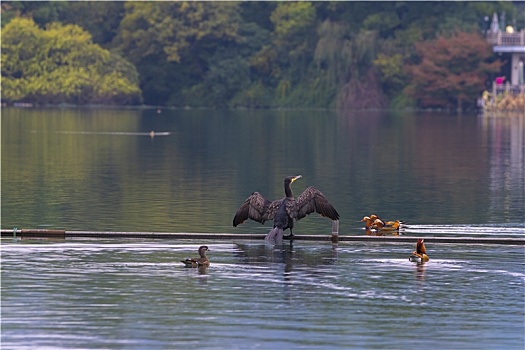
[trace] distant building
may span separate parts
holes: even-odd
[[[487,31],[487,40],[493,47],[493,52],[507,56],[510,55],[511,69],[510,79],[507,79],[505,89],[525,93],[524,80],[525,44],[525,30],[521,29],[518,33],[513,27],[509,26],[506,27],[505,31],[501,30],[498,19],[498,15],[494,12],[490,28]],[[504,87],[502,86],[497,86],[498,89]],[[504,84],[496,84],[500,85]]]

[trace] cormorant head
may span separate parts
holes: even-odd
[[[293,197],[293,195],[290,184],[303,176],[299,175],[297,176],[291,176],[285,177],[284,181],[284,185],[285,193],[286,197]]]
[[[292,183],[298,179],[302,177],[302,175],[298,175],[296,176],[290,176],[286,177],[284,181],[286,185],[287,184],[291,184]]]

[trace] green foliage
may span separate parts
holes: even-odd
[[[117,46],[121,50],[135,62],[139,62],[142,58],[163,53],[168,61],[180,62],[182,56],[186,50],[194,52],[211,40],[216,44],[237,40],[237,32],[240,20],[238,15],[239,3],[231,2],[125,2],[126,13],[121,23],[116,41]]]
[[[8,24],[12,19],[20,16],[32,18],[37,25],[42,28],[48,23],[60,20],[60,13],[68,6],[66,2],[58,1],[2,1],[2,26]]]
[[[275,35],[281,40],[297,40],[298,35],[302,34],[311,27],[315,20],[315,9],[310,2],[283,2],[278,4],[276,8],[271,14],[270,18],[275,27]]]
[[[75,25],[63,25],[56,23],[49,24],[45,30],[40,29],[31,19],[15,18],[2,31],[2,98],[7,101],[25,101],[37,103],[116,103],[123,104],[140,102],[141,98],[138,82],[138,74],[133,66],[117,55],[109,52],[92,43],[90,34]]]
[[[398,53],[391,56],[388,56],[382,53],[379,53],[373,63],[379,70],[381,74],[381,80],[383,84],[384,88],[387,92],[397,90],[401,88],[405,85],[405,75],[403,69],[403,63],[404,59],[402,55]]]
[[[388,36],[390,33],[394,32],[397,27],[401,25],[401,21],[398,15],[395,11],[387,11],[383,12],[380,12],[369,15],[363,22],[363,27],[369,30],[376,30],[384,36]]]
[[[313,101],[309,99],[312,94],[310,84],[315,81],[319,71],[312,70],[315,66],[311,59],[314,54],[317,39],[316,20],[316,9],[311,2],[280,2],[275,8],[270,17],[275,29],[272,34],[272,44],[263,48],[257,56],[266,59],[266,66],[270,68],[271,80],[269,80],[276,105],[289,107],[304,107],[310,105]]]
[[[260,82],[254,82],[244,90],[240,90],[232,99],[230,102],[230,107],[245,107],[254,108],[271,107],[275,107],[273,104],[273,97],[270,91]]]
[[[59,18],[61,22],[69,24],[76,24],[89,32],[92,36],[94,42],[101,45],[106,46],[110,44],[117,32],[117,30],[124,15],[124,2],[118,1],[73,1],[68,4],[66,9],[60,12]]]
[[[169,104],[182,106],[191,105],[225,106],[240,87],[249,85],[249,81],[244,85],[238,83],[247,79],[249,59],[244,51],[252,44],[243,38],[242,29],[250,32],[240,19],[241,3],[181,2],[127,2],[125,6],[126,12],[114,42],[119,51],[137,65],[141,73],[141,83],[145,88],[145,102],[151,104]]]
[[[423,42],[451,36],[457,31],[482,33],[493,13],[505,11],[507,22],[521,29],[525,24],[524,4],[512,2],[306,2],[130,2],[39,2],[3,1],[2,5],[2,27],[18,16],[34,18],[37,26],[20,28],[2,47],[3,97],[60,101],[130,101],[126,96],[139,96],[138,85],[142,89],[145,103],[153,105],[235,107],[327,107],[336,105],[355,108],[413,105],[414,100],[424,106],[429,100],[421,95],[428,89],[420,89],[416,98],[413,92],[420,88],[421,82],[402,68],[410,63],[415,63],[422,56],[415,46]],[[467,90],[460,99],[473,100],[473,94],[468,84],[460,84]],[[455,105],[460,92],[456,90],[454,99],[446,98],[446,105]],[[57,30],[49,23],[58,21],[73,26],[59,26]],[[93,41],[120,55],[93,47]],[[465,70],[460,59],[451,71]],[[41,33],[49,31],[65,38],[51,38]]]
[[[327,83],[334,88],[342,85],[348,77],[349,71],[351,67],[352,45],[347,27],[341,22],[333,22],[329,20],[325,20],[319,25],[318,30],[319,39],[316,46],[314,54],[314,61],[319,69],[326,75]]]

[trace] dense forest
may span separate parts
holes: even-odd
[[[132,2],[108,1],[50,2],[2,1],[2,102],[28,102],[38,104],[141,104],[163,106],[272,108],[277,107],[334,108],[395,108],[412,107],[473,108],[477,98],[505,63],[495,56],[483,36],[494,12],[504,15],[503,23],[519,30],[525,26],[525,4],[518,2],[412,2],[401,1],[375,2],[197,2]]]

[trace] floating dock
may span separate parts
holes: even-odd
[[[103,231],[76,231],[41,229],[1,229],[1,238],[18,238],[27,239],[34,238],[45,239],[88,238],[111,239],[133,238],[148,239],[174,239],[197,240],[263,240],[266,234],[254,234],[210,233],[181,233],[159,232],[125,232]],[[525,245],[525,238],[485,237],[442,237],[432,236],[402,235],[398,236],[390,235],[384,236],[356,235],[341,235],[333,233],[322,235],[294,235],[292,239],[295,241],[315,241],[346,242],[356,241],[363,242],[415,242],[419,238],[424,238],[427,243],[480,244],[521,245]],[[284,240],[290,240],[290,238],[285,236]]]

